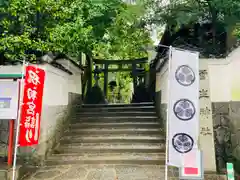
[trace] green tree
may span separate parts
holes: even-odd
[[[21,58],[25,56],[27,49],[29,52],[29,56],[33,57],[35,51],[48,51],[50,46],[48,40],[48,28],[54,27],[57,22],[57,18],[53,15],[59,11],[60,11],[60,4],[53,0],[45,1],[28,0],[28,1],[11,0],[3,6],[0,8],[1,15],[0,28],[1,26],[0,47],[0,52],[11,59]]]
[[[145,52],[142,47],[152,43],[149,35],[149,31],[144,27],[142,25],[142,19],[144,15],[145,11],[143,1],[139,0],[136,4],[122,4],[119,12],[114,22],[111,26],[106,29],[106,33],[104,34],[103,39],[100,43],[94,45],[94,55],[102,59],[131,59],[143,57],[147,56],[146,50]]]
[[[64,53],[76,57],[82,52],[93,52],[104,58],[112,56],[121,58],[140,57],[145,56],[145,52],[142,52],[141,47],[149,42],[149,34],[146,29],[140,26],[142,17],[144,13],[144,7],[141,0],[137,4],[133,5],[124,3],[120,0],[28,0],[24,1],[18,0],[13,0],[9,1],[5,0],[0,9],[0,53],[13,60],[27,56],[33,58],[37,55],[42,56],[41,52],[55,51]]]
[[[64,18],[66,20],[59,24],[52,30],[51,35],[51,41],[53,41],[55,46],[61,51],[76,56],[81,52],[88,52],[93,51],[94,45],[95,45],[102,41],[104,35],[108,27],[110,27],[114,21],[121,7],[122,2],[118,0],[87,0],[81,1],[77,0],[69,6],[65,7]]]
[[[135,59],[149,56],[143,48],[147,45],[152,43],[151,40],[149,31],[144,27],[142,23],[145,12],[145,8],[144,4],[142,0],[140,0],[133,4],[122,4],[119,12],[114,22],[111,26],[106,29],[106,32],[103,37],[102,41],[94,45],[93,52],[94,57],[101,59],[112,59],[116,60],[121,59]],[[129,72],[117,72],[115,75],[117,86],[115,90],[115,95],[118,96],[119,91],[121,95],[121,101],[126,103],[130,103],[130,97],[132,96],[132,92],[129,90],[132,79]],[[103,87],[103,77],[100,80],[100,86]],[[108,100],[113,98],[111,93],[108,94]]]
[[[152,0],[151,1],[149,8],[155,13],[152,13],[151,20],[156,23],[163,23],[176,24],[180,25],[185,24],[196,22],[211,21],[212,23],[223,22],[227,25],[235,25],[240,19],[240,1],[236,0],[186,0],[182,1],[176,0],[172,0],[167,5],[164,0],[160,1]]]
[[[154,0],[152,0],[149,8],[154,12],[150,19],[151,22],[171,25],[175,25],[179,27],[183,25],[187,25],[192,24],[197,22],[201,23],[208,22],[212,23],[213,42],[216,34],[217,27],[218,29],[219,24],[223,24],[226,29],[232,31],[236,25],[240,20],[240,0],[186,0],[182,1],[176,0],[171,0],[169,4],[163,3],[167,1],[158,2]]]
[[[0,52],[11,59],[21,58],[26,55],[26,50],[31,58],[36,55],[36,51],[41,52],[56,51],[76,56],[81,52],[88,52],[92,50],[94,44],[98,43],[102,38],[105,33],[105,31],[113,22],[118,12],[122,2],[118,0],[28,0],[24,1],[18,0],[12,0],[0,8],[1,19],[0,24],[1,31],[0,38]]]

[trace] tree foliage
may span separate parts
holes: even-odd
[[[218,22],[222,22],[228,25],[234,25],[240,21],[240,0],[180,0],[182,1],[176,0],[171,0],[171,3],[166,4],[164,0],[161,1],[151,0],[150,7],[153,11],[151,18],[152,21],[156,23],[166,23],[182,25],[197,22],[204,22],[209,21],[213,23]]]
[[[148,34],[144,28],[138,28],[143,8],[139,5],[127,5],[120,0],[23,0],[13,0],[9,1],[5,0],[0,9],[0,53],[11,59],[17,59],[26,56],[34,58],[37,55],[42,55],[41,52],[55,51],[77,57],[81,51],[87,53],[92,51],[102,57],[116,56],[119,57],[141,56],[139,47],[149,42]]]
[[[122,3],[118,0],[99,0],[101,1],[85,0],[86,1],[75,0],[69,7],[65,7],[65,11],[63,14],[65,15],[63,23],[59,23],[56,27],[51,34],[51,38],[54,42],[54,45],[58,47],[60,51],[71,54],[75,56],[79,54],[79,52],[88,52],[93,50],[94,45],[102,41],[102,39],[108,27],[111,26],[116,17],[118,13]]]
[[[142,24],[145,13],[145,5],[143,0],[139,0],[134,4],[122,4],[119,12],[113,24],[106,29],[106,32],[103,37],[102,41],[94,45],[93,55],[100,59],[112,59],[116,60],[121,59],[135,59],[145,57],[147,57],[147,53],[144,49],[145,46],[151,43],[150,33]],[[114,90],[114,95],[109,92],[107,97],[110,102],[114,99],[121,102],[130,103],[132,94],[131,85],[132,79],[129,72],[117,72],[115,75],[117,86]],[[103,87],[103,78],[100,78],[100,86]],[[119,100],[118,93],[122,94]]]
[[[142,1],[138,1],[135,5],[129,4],[122,4],[119,13],[116,18],[114,22],[110,27],[106,29],[106,32],[104,36],[103,41],[95,45],[94,50],[95,55],[100,58],[113,59],[131,59],[148,56],[142,47],[152,42],[151,41],[149,35],[149,31],[145,27],[141,26],[142,18],[145,12],[144,5]]]
[[[160,24],[167,24],[168,35],[173,34],[177,34],[178,37],[175,37],[174,41],[174,45],[178,46],[179,45],[186,47],[193,48],[200,51],[201,55],[209,57],[212,56],[218,57],[222,57],[226,55],[231,48],[235,44],[235,40],[232,37],[234,30],[236,30],[236,26],[240,20],[240,0],[172,0],[168,3],[164,0],[158,1],[154,0],[150,0],[149,6],[150,12],[147,20],[151,23]]]
[[[49,30],[55,26],[58,22],[58,14],[60,10],[60,4],[53,0],[46,1],[42,0],[41,1],[31,0],[22,1],[16,0],[12,0],[1,7],[1,18],[0,25],[1,29],[0,44],[0,52],[12,59],[19,58],[25,56],[26,51],[36,50],[41,51],[47,51],[50,49],[49,34]],[[28,55],[32,56],[34,53],[29,52]]]
[[[240,25],[237,25],[234,30],[233,34],[239,39],[240,39]]]

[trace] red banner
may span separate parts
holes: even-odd
[[[38,144],[38,142],[40,134],[40,125],[42,106],[42,101],[44,85],[45,75],[45,71],[34,66],[27,66],[26,68],[24,84],[24,88],[23,101],[21,113],[20,125],[19,142],[19,146],[30,146]]]

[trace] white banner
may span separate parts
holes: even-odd
[[[189,153],[194,149],[198,149],[199,123],[199,53],[192,52],[186,51],[178,50],[174,48],[169,48],[173,50],[170,53],[169,66],[169,86],[168,109],[168,164],[174,166],[179,167],[183,167],[182,155]]]
[[[19,86],[19,85],[18,81],[8,80],[0,80],[0,120],[8,120],[17,119],[18,107]]]
[[[184,180],[186,179],[191,180],[189,179],[198,180],[203,180],[204,178],[204,174],[202,153],[201,151],[197,149],[197,150],[194,149],[190,152],[192,153],[188,152],[186,157],[183,157],[184,167],[182,168],[180,168],[179,179]],[[195,161],[195,163],[193,166],[193,161]]]

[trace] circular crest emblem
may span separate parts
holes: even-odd
[[[177,135],[176,133],[172,139],[172,144],[175,150],[178,152],[184,154],[182,153],[187,153],[191,151],[193,147],[194,143],[194,142],[193,138],[189,135],[185,133],[177,133]]]
[[[179,100],[174,104],[173,111],[176,117],[181,120],[186,121],[191,120],[194,116],[196,111],[194,105],[190,100],[186,99],[181,99]]]
[[[192,69],[192,68],[187,65],[183,65],[179,67],[178,68],[175,73],[175,77],[178,83],[184,86],[189,86],[193,84],[195,80],[195,75]]]

